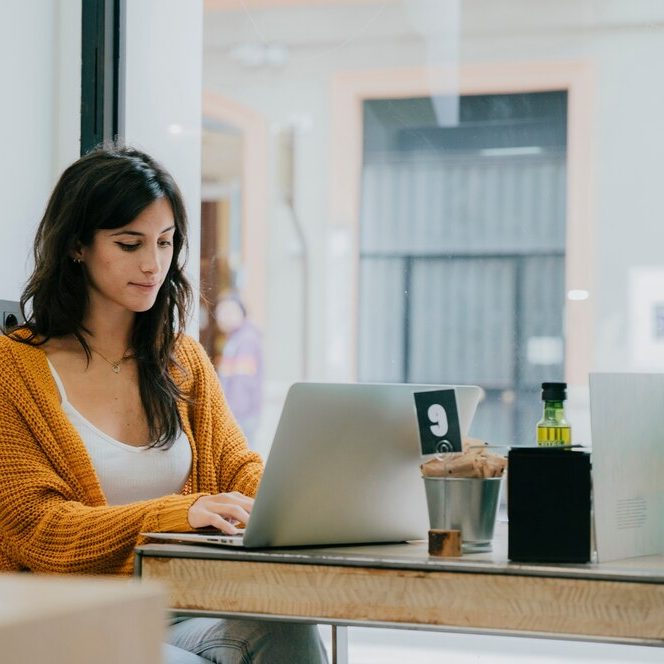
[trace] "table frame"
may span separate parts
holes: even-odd
[[[500,552],[504,547],[498,542],[498,553],[465,555],[456,559],[429,558],[424,543],[273,550],[247,550],[185,544],[149,544],[136,548],[136,575],[166,582],[171,591],[170,607],[177,615],[257,618],[332,625],[333,662],[346,664],[347,660],[347,626],[371,626],[608,642],[638,645],[664,646],[664,556],[652,556],[605,564],[565,565],[509,563]]]

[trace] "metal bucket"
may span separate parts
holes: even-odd
[[[500,493],[502,477],[486,478],[424,477],[429,519],[431,529],[460,530],[462,539],[462,550],[467,553],[491,550],[491,543],[493,536]]]

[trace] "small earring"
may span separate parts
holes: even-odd
[[[73,260],[76,264],[80,264],[82,261],[82,259],[80,258],[74,258]]]

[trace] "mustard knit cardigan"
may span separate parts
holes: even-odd
[[[129,574],[133,569],[133,548],[144,541],[139,533],[147,531],[189,531],[187,513],[191,504],[203,494],[234,491],[254,496],[262,473],[262,463],[259,455],[250,451],[222,395],[214,369],[201,346],[189,337],[183,336],[178,347],[178,359],[185,372],[173,371],[174,378],[194,401],[178,405],[184,429],[192,448],[192,466],[187,495],[177,494],[124,505],[108,506],[85,446],[61,407],[59,395],[43,350],[0,336],[0,570],[30,570],[36,572]]]

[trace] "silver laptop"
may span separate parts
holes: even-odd
[[[428,526],[426,501],[419,466],[423,462],[413,393],[454,388],[462,436],[467,434],[482,391],[476,386],[384,384],[317,383],[294,383],[288,392],[247,528],[241,536],[209,533],[147,533],[155,539],[244,546],[256,548],[402,541],[426,537]]]

